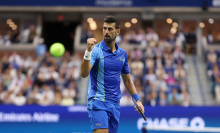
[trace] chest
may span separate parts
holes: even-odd
[[[119,54],[107,53],[109,54],[104,54],[103,58],[102,56],[101,58],[100,56],[99,63],[100,61],[99,66],[100,67],[104,68],[104,71],[109,72],[120,72],[122,70],[124,63],[125,58],[123,54]]]

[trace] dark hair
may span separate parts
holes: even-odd
[[[120,28],[120,23],[118,19],[113,16],[107,16],[104,20],[104,22],[109,23],[115,23],[115,28],[118,29]]]

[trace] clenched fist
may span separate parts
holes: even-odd
[[[95,38],[88,38],[87,41],[87,51],[90,52],[91,52],[94,46],[95,46],[96,40]]]

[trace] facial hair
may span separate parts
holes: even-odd
[[[109,35],[105,35],[104,40],[106,44],[111,44],[114,40],[115,42],[116,36],[113,38],[112,39]],[[106,36],[110,38],[107,39],[105,38]]]

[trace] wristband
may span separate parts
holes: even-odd
[[[135,99],[135,101],[140,100],[141,102],[141,100],[138,94],[135,94],[131,97]]]
[[[90,52],[89,53],[86,49],[84,56],[85,61],[86,60],[90,60],[91,58],[92,51]]]

